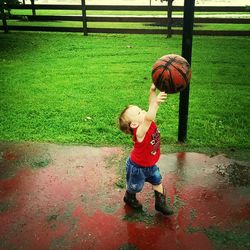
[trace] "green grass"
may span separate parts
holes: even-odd
[[[194,30],[225,30],[234,31],[238,30],[243,31],[250,31],[250,24],[217,24],[211,23],[203,24],[205,23],[199,24],[201,23],[196,23],[194,26]]]
[[[126,104],[135,104],[147,109],[148,91],[151,81],[151,68],[156,59],[165,54],[172,53],[181,54],[182,41],[180,36],[175,36],[171,39],[158,35],[90,35],[85,37],[80,34],[24,32],[12,32],[8,34],[0,33],[0,60],[1,64],[0,73],[0,141],[33,141],[63,143],[75,143],[99,146],[131,145],[131,139],[117,130],[117,117]],[[169,95],[168,102],[160,107],[157,122],[160,128],[162,137],[163,151],[192,150],[211,153],[222,152],[239,155],[243,159],[249,159],[250,89],[249,81],[250,77],[249,68],[250,61],[248,48],[250,37],[203,37],[195,36],[193,40],[192,75],[190,94],[188,133],[188,142],[183,145],[176,144],[177,138],[179,94]]]
[[[152,15],[152,16],[167,15],[167,11],[130,11],[132,10],[127,11],[103,10],[87,10],[86,13],[88,15],[124,15],[133,16],[133,15],[137,16]],[[82,11],[80,10],[36,10],[36,14],[39,15],[82,15]],[[195,15],[199,16],[200,15],[226,15],[237,14],[245,16],[250,14],[250,12],[195,12]],[[32,14],[32,10],[13,9],[12,11],[11,9],[11,13],[17,15],[30,15]],[[173,11],[171,16],[182,15],[183,15],[183,11]]]
[[[207,228],[197,227],[187,227],[186,232],[191,234],[199,232],[201,232],[205,234],[213,244],[213,249],[217,250],[238,249],[249,249],[250,245],[249,230],[245,230],[250,227],[249,226],[249,219],[246,219],[229,229],[222,229],[217,226],[211,226]]]
[[[166,29],[166,26],[162,26],[154,25],[154,23],[141,23],[111,22],[88,22],[87,25],[90,28],[123,28],[146,29]],[[15,20],[9,20],[6,22],[10,25],[25,26],[42,26],[65,27],[82,27],[82,22],[76,21],[61,21],[43,22]],[[245,31],[250,31],[250,24],[231,24],[209,23],[194,23],[194,30],[227,30],[238,31],[236,30]],[[119,16],[123,15],[128,16],[145,16],[149,15],[152,16],[167,15],[167,12],[161,11],[91,11],[87,11],[87,16],[96,15],[112,15]],[[36,15],[82,15],[81,11],[77,10],[36,10]],[[231,13],[197,12],[195,14],[198,18],[200,14],[201,15],[221,15],[238,14],[242,16],[249,15],[250,12],[242,13]],[[12,10],[11,13],[17,15],[30,15],[32,14],[31,10]],[[173,12],[173,16],[179,15],[183,16],[183,12]],[[182,27],[175,27],[172,29],[182,29]]]

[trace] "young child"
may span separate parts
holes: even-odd
[[[124,198],[124,202],[135,209],[140,209],[143,207],[136,198],[136,193],[140,192],[144,185],[145,181],[151,183],[155,194],[155,209],[161,212],[165,215],[170,215],[174,213],[166,204],[166,198],[163,186],[161,181],[162,179],[159,169],[156,164],[160,156],[160,133],[154,121],[160,104],[166,101],[167,95],[165,92],[161,92],[156,96],[156,88],[153,83],[150,88],[149,101],[149,107],[147,112],[136,106],[130,105],[125,108],[120,115],[119,120],[120,129],[127,134],[131,134],[134,143],[134,147],[126,163],[126,171],[127,189]]]

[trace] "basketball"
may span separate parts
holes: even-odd
[[[182,57],[178,55],[172,54],[167,55],[163,56],[157,60],[153,66],[152,71],[152,78],[154,85],[155,83],[156,88],[167,93],[176,93],[184,90],[188,85],[190,81],[191,75],[192,74],[190,65],[185,58]]]

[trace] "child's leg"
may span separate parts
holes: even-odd
[[[158,192],[162,194],[164,193],[163,186],[161,182],[159,185],[151,185],[153,186],[153,190]]]
[[[151,176],[146,180],[149,181],[152,185],[153,189],[155,193],[155,209],[160,212],[161,212],[165,215],[169,215],[173,214],[173,211],[167,206],[166,202],[166,198],[164,189],[161,181],[162,179],[159,169],[157,166],[155,166],[151,168]]]
[[[126,204],[135,209],[142,209],[142,205],[136,198],[136,193],[130,193],[127,189],[123,199]]]
[[[129,159],[128,159],[126,163],[126,174],[127,186],[127,190],[131,193],[139,193],[142,189],[144,185],[145,181],[145,177],[143,173],[143,169],[139,167]]]
[[[155,209],[160,212],[161,212],[165,215],[172,215],[173,213],[173,211],[167,206],[166,201],[166,197],[164,189],[162,185],[162,184],[158,185],[153,185],[153,187],[155,194]]]
[[[135,209],[141,209],[142,207],[141,203],[136,199],[136,193],[140,192],[143,187],[145,181],[141,171],[129,158],[126,163],[126,171],[127,189],[124,198],[124,202],[130,206]]]

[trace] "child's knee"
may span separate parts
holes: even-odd
[[[138,193],[141,192],[141,191],[143,187],[143,185],[139,184],[130,184],[128,188],[128,190],[134,193]]]

